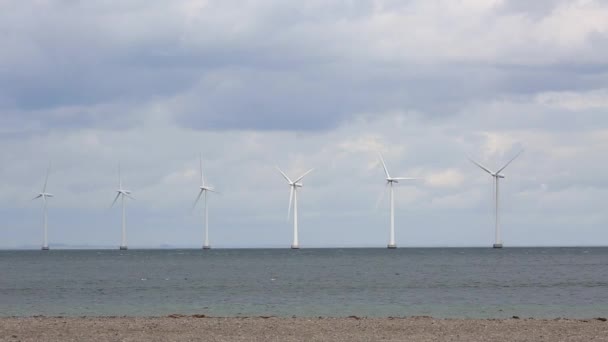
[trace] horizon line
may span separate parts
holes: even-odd
[[[502,247],[507,248],[606,248],[608,245],[513,245]],[[50,244],[51,250],[119,250],[118,246],[93,246],[61,245],[55,248]],[[135,246],[128,249],[129,250],[202,250],[202,247],[186,246]],[[399,247],[396,249],[434,249],[483,248],[492,249],[491,245],[474,245],[470,246],[405,246]],[[210,248],[213,250],[235,250],[240,249],[244,250],[259,249],[292,249],[288,246],[253,246],[249,247],[241,246],[220,246]],[[309,247],[299,247],[302,249],[387,249],[386,246],[311,246]],[[25,246],[21,247],[0,247],[0,251],[21,251],[40,250],[40,246]]]

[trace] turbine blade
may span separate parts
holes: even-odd
[[[122,185],[121,172],[121,166],[119,162],[118,166],[118,170],[119,182],[119,189],[122,189]]]
[[[203,171],[202,160],[202,153],[200,154],[199,155],[200,172],[201,176],[201,186],[205,186],[205,180]]]
[[[486,172],[490,174],[490,175],[494,175],[490,170],[483,166],[479,163],[470,158],[468,158],[469,160],[470,161]]]
[[[397,180],[417,180],[417,178],[409,177],[394,177],[390,179]]]
[[[278,170],[288,183],[293,183],[285,173],[277,166],[274,167]]]
[[[510,160],[499,170],[495,173],[498,174],[505,169],[517,158],[525,151],[523,149],[518,153]]]
[[[293,202],[294,192],[294,186],[290,186],[290,193],[289,204],[288,209],[287,220],[289,220],[291,214],[292,200]]]
[[[191,211],[194,210],[194,209],[198,203],[204,191],[202,188],[199,192],[199,193],[191,209]]]
[[[389,184],[390,183],[386,182],[384,188],[380,194],[375,204],[375,209],[373,210],[377,211],[378,210],[380,205],[383,201],[386,196],[386,194]]]
[[[123,195],[130,199],[135,200],[136,200],[132,195],[124,193],[126,194]]]
[[[43,186],[43,190],[42,193],[45,193],[47,188],[48,180],[51,168],[51,164],[49,161],[49,165],[47,169],[45,180],[45,182]]]
[[[40,194],[35,197],[31,199],[33,200],[37,199],[43,196],[42,195],[42,194]]]
[[[380,152],[378,153],[384,170],[386,175],[386,178],[391,178],[388,171],[387,167],[383,158],[382,154]]]
[[[111,209],[114,206],[121,194],[119,191],[116,196],[110,207]]]
[[[297,179],[294,183],[297,183],[303,179],[303,178],[314,170],[314,168],[313,168],[309,170]]]

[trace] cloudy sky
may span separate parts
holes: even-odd
[[[504,245],[608,245],[608,2],[597,0],[505,0],[233,1],[229,0],[123,1],[0,1],[0,248],[40,247],[42,235],[42,202],[31,200],[42,188],[47,165],[53,161],[48,190],[56,195],[49,207],[49,239],[52,246],[117,246],[120,241],[120,210],[109,208],[118,185],[117,164],[122,163],[124,182],[137,199],[128,203],[128,240],[131,247],[185,246],[198,248],[202,243],[202,208],[190,212],[198,187],[198,155],[202,152],[207,178],[222,194],[210,197],[211,244],[217,247],[288,247],[293,229],[286,219],[289,189],[273,166],[278,165],[294,177],[315,166],[300,195],[300,244],[305,247],[336,246],[385,246],[388,238],[388,197],[375,206],[384,190],[384,176],[376,154],[381,150],[393,175],[419,178],[396,188],[398,246],[487,246],[493,243],[492,178],[466,160],[469,155],[495,170],[524,147],[525,153],[506,170],[502,191]]]

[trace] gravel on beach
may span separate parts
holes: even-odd
[[[202,315],[189,316],[171,315],[167,317],[146,318],[132,317],[86,317],[76,318],[52,317],[0,318],[0,341],[216,341],[471,341],[608,341],[608,323],[603,319],[556,319],[552,320],[536,319],[436,319],[428,317],[393,318],[280,318],[270,317],[228,318],[206,317]]]

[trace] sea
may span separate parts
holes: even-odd
[[[198,314],[227,317],[253,316],[306,317],[344,317],[348,316],[371,317],[431,316],[441,318],[503,318],[515,316],[523,318],[587,318],[608,316],[608,248],[590,248],[403,248],[392,250],[378,248],[316,249],[223,249],[102,250],[0,251],[0,316],[163,316],[173,314]]]

